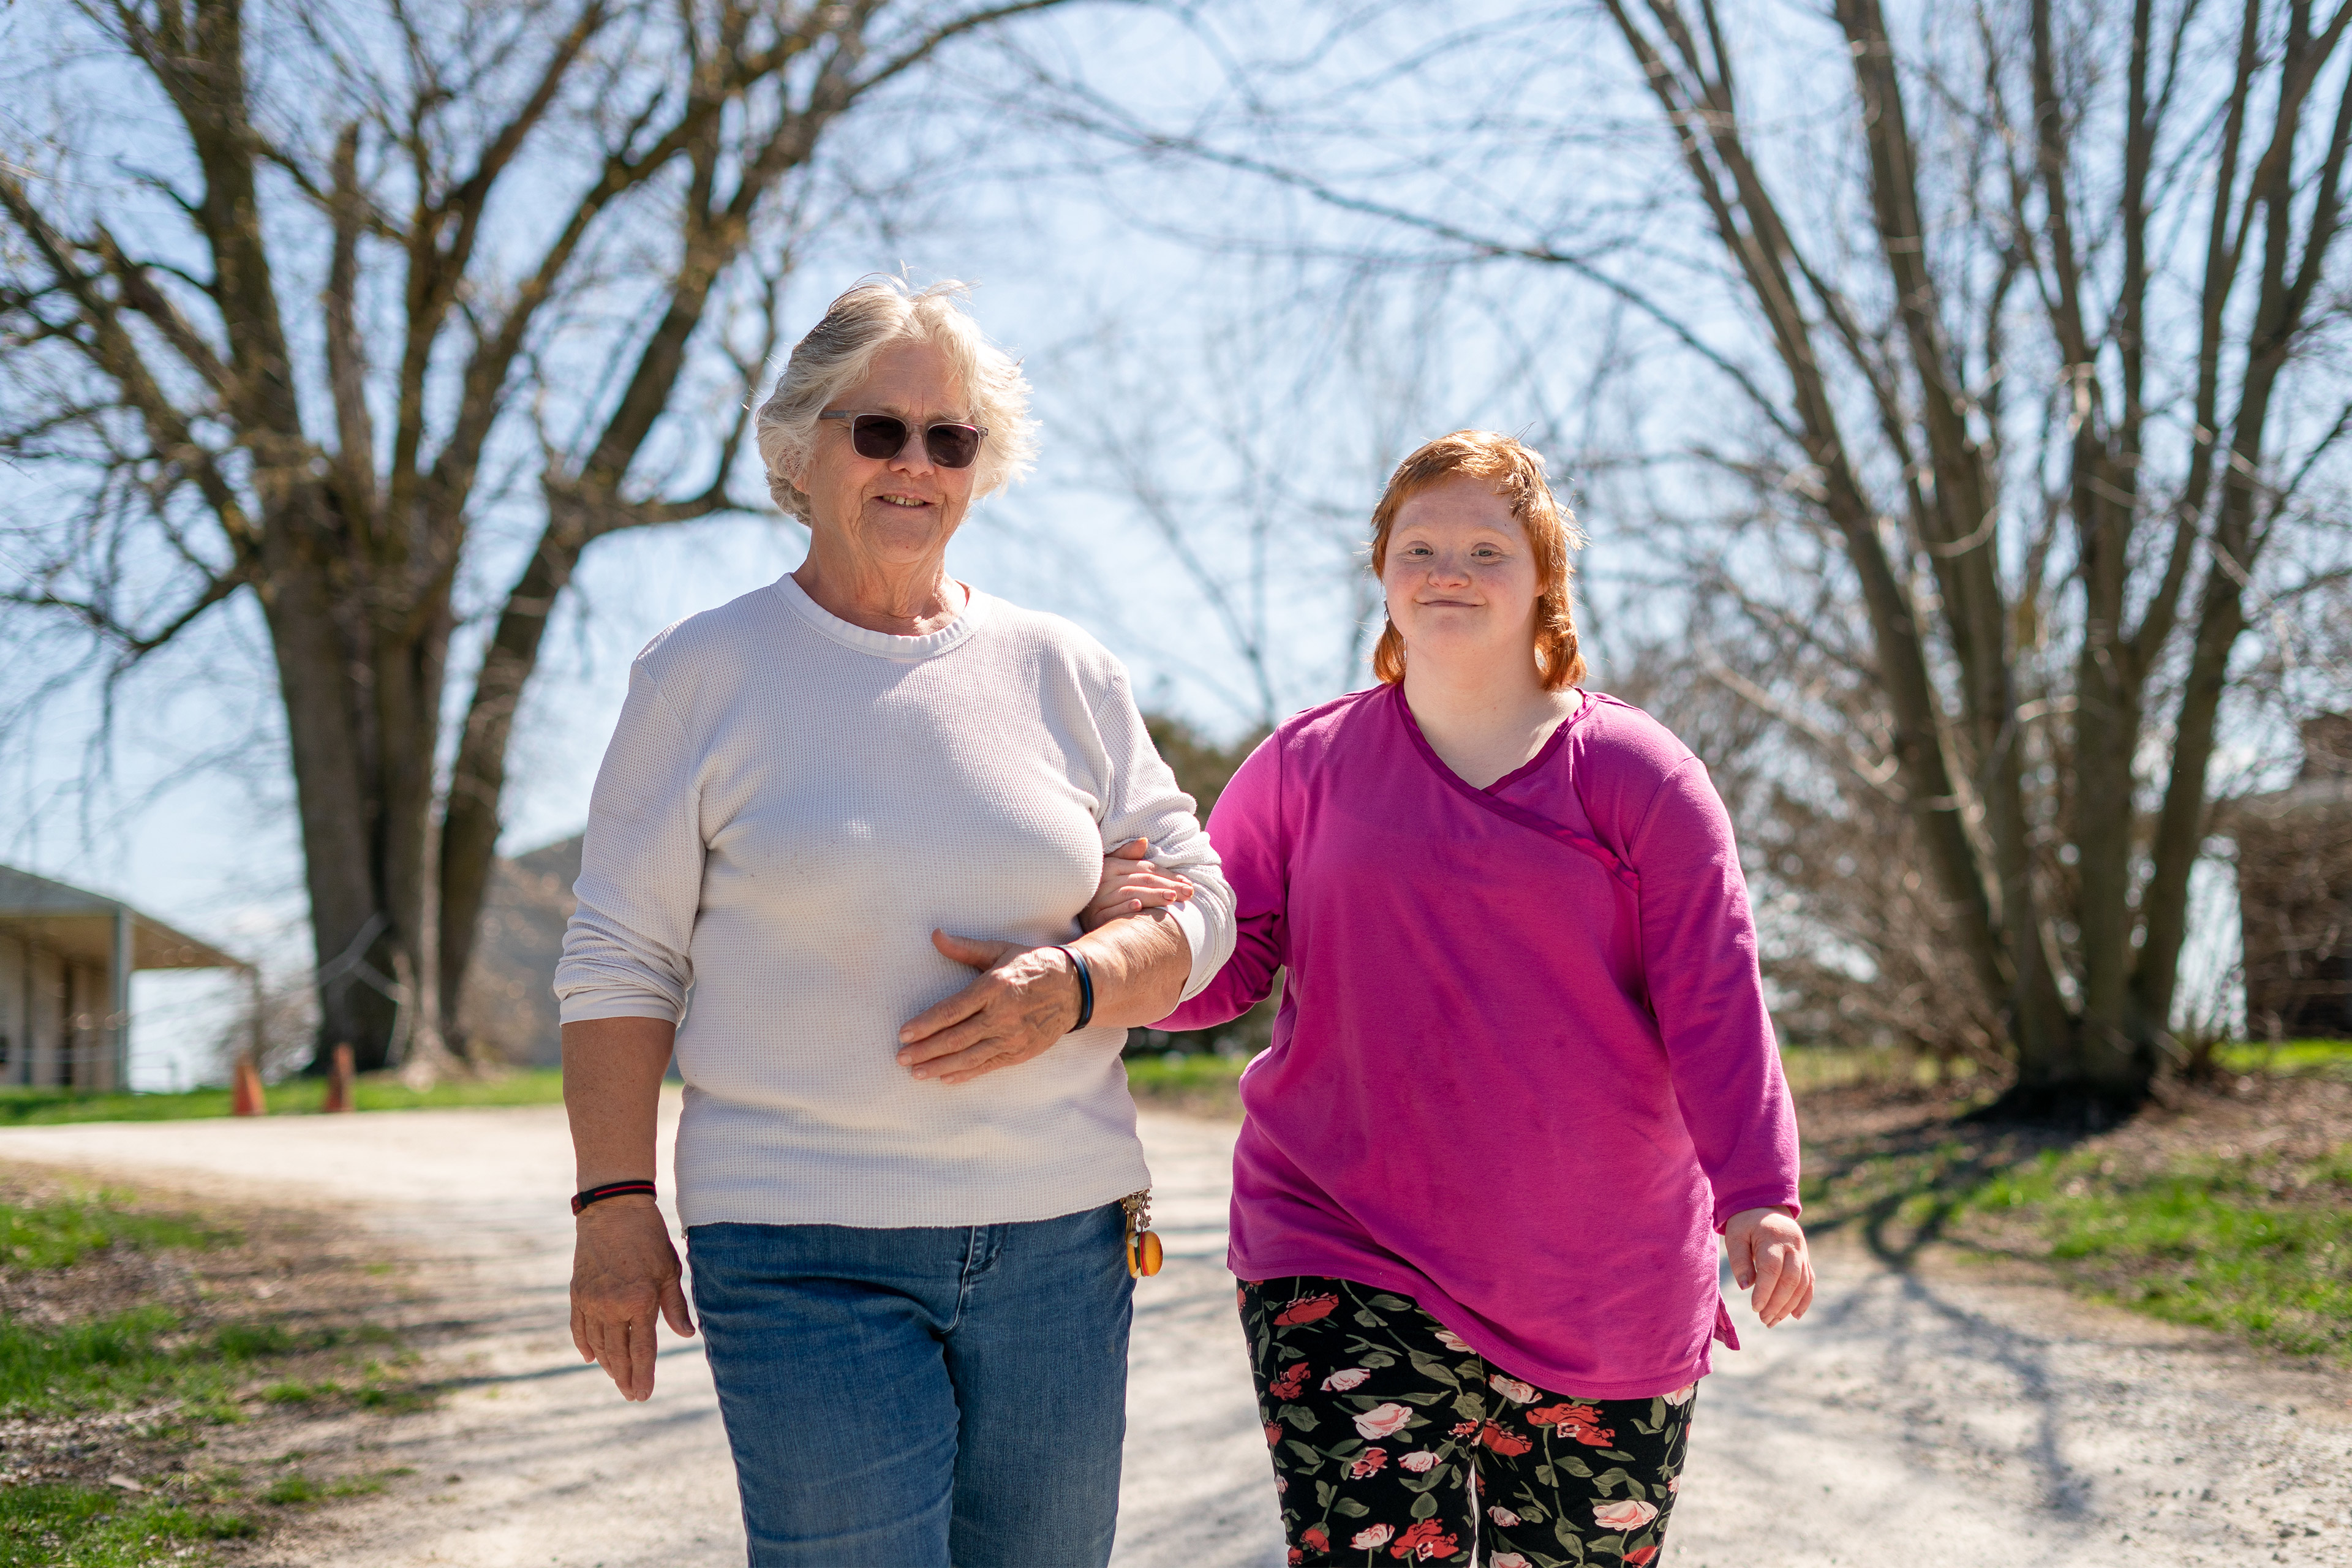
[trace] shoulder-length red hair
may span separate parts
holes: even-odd
[[[1382,573],[1393,523],[1405,500],[1444,480],[1459,476],[1488,481],[1521,525],[1534,554],[1539,589],[1536,606],[1533,649],[1544,689],[1556,691],[1580,684],[1588,673],[1573,620],[1571,555],[1585,542],[1570,510],[1559,503],[1547,480],[1541,458],[1515,438],[1492,432],[1464,429],[1432,440],[1407,457],[1393,472],[1372,514],[1371,567],[1376,578]],[[1380,680],[1395,685],[1403,679],[1407,653],[1401,635],[1391,622],[1384,626],[1373,653],[1373,670]]]

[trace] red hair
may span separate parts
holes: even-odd
[[[1580,684],[1587,673],[1573,620],[1571,554],[1583,542],[1571,513],[1559,503],[1547,480],[1541,458],[1515,438],[1491,432],[1465,429],[1432,440],[1407,457],[1393,472],[1372,514],[1371,565],[1376,576],[1382,573],[1393,523],[1406,500],[1451,478],[1465,477],[1488,481],[1523,528],[1534,556],[1538,578],[1533,650],[1544,689],[1556,691]],[[1385,625],[1373,653],[1373,672],[1381,681],[1396,685],[1403,679],[1407,653],[1401,635],[1392,623]]]

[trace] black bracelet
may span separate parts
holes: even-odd
[[[1073,963],[1080,986],[1081,1003],[1078,1018],[1068,1032],[1075,1033],[1087,1028],[1091,1020],[1095,1005],[1095,993],[1089,967],[1086,960],[1070,946],[1057,944],[1057,950],[1065,952]]]
[[[649,1196],[656,1195],[656,1183],[649,1179],[633,1179],[600,1184],[576,1194],[571,1200],[572,1212],[576,1216],[591,1205],[610,1197],[640,1194]]]

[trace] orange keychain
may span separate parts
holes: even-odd
[[[1156,1276],[1161,1269],[1165,1257],[1160,1238],[1150,1228],[1150,1190],[1146,1189],[1120,1200],[1126,1217],[1125,1256],[1130,1278]]]

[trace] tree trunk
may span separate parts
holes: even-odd
[[[319,1024],[309,1072],[325,1072],[337,1045],[350,1045],[360,1071],[383,1070],[415,1042],[433,1039],[435,1015],[425,989],[420,935],[430,924],[425,850],[432,826],[434,721],[448,635],[448,614],[432,605],[401,622],[372,615],[368,593],[353,589],[347,542],[326,521],[331,510],[319,486],[296,486],[268,533],[269,563],[263,597],[284,704],[312,918]]]
[[[89,8],[92,26],[169,100],[182,132],[160,224],[183,228],[142,256],[83,205],[71,220],[44,213],[19,174],[0,165],[0,335],[14,345],[8,368],[58,356],[37,375],[45,398],[74,375],[95,375],[108,394],[29,416],[37,445],[68,425],[95,429],[108,472],[30,582],[72,584],[71,593],[6,594],[93,627],[126,668],[247,586],[261,597],[279,673],[312,906],[321,1066],[348,1044],[363,1069],[438,1047],[440,1019],[460,995],[495,849],[507,739],[551,606],[589,540],[616,529],[740,510],[725,490],[746,422],[731,421],[706,493],[690,500],[628,500],[631,467],[670,406],[711,301],[744,254],[779,183],[807,165],[824,132],[858,101],[961,39],[1064,0],[959,5],[687,8],[578,2],[519,11],[517,27],[483,32],[466,11],[415,21],[378,74],[313,28],[247,40],[238,0]],[[663,206],[681,197],[667,303],[593,449],[551,466],[549,533],[509,599],[476,687],[446,815],[435,797],[454,578],[467,545],[475,482],[499,426],[532,418],[545,325],[612,279],[582,261],[619,225],[637,264],[652,265],[654,229],[621,210]],[[257,129],[246,73],[248,41],[349,90],[306,98]],[[571,191],[538,250],[478,265],[477,249],[518,181],[539,200]],[[772,348],[789,244],[760,260],[768,342],[748,356],[722,331],[701,340],[753,386]],[[194,579],[180,609],[116,616],[155,596],[124,564],[173,559]],[[282,307],[315,261],[325,263],[315,331],[288,331]],[[575,177],[527,171],[562,137]],[[302,385],[319,391],[333,433],[306,427]],[[636,477],[638,494],[667,497],[675,474]],[[184,529],[207,512],[218,536],[192,543]],[[27,437],[14,415],[0,420],[0,446]],[[300,266],[273,267],[279,235]],[[591,519],[556,492],[587,494]]]
[[[468,710],[451,779],[441,833],[437,981],[441,1026],[454,1044],[463,1026],[458,1003],[475,948],[502,824],[500,815],[508,749],[522,692],[533,668],[556,597],[570,582],[579,545],[551,537],[535,552],[508,600],[485,656]]]
[[[713,485],[703,498],[680,504],[631,505],[621,495],[627,474],[673,396],[716,285],[748,241],[751,205],[788,164],[761,159],[722,208],[713,213],[714,178],[724,148],[714,129],[692,151],[684,255],[663,317],[641,351],[623,394],[576,478],[551,471],[541,478],[548,516],[537,548],[508,598],[476,679],[444,809],[439,859],[437,1012],[444,1030],[461,1030],[459,1005],[495,862],[508,750],[520,701],[557,598],[568,584],[587,545],[604,533],[715,509],[724,503],[726,481],[743,427],[740,421],[723,444]],[[797,164],[824,122],[814,112],[791,162]],[[757,396],[756,368],[745,368],[745,392]],[[775,348],[772,278],[769,353]]]
[[[320,562],[313,559],[276,561],[264,598],[286,713],[313,930],[319,1020],[314,1063],[330,1058],[335,1044],[350,1044],[362,1071],[386,1066],[400,1015],[391,984],[401,965],[400,939],[384,906],[380,875],[380,812],[351,705],[352,655],[330,602]],[[292,555],[299,529],[272,530],[273,554]]]

